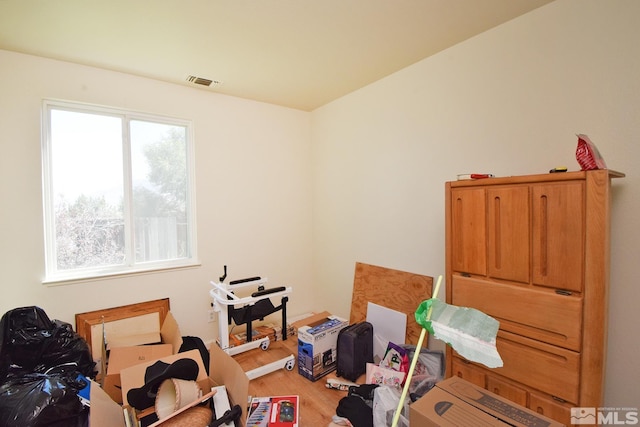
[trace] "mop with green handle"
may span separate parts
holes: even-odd
[[[439,276],[431,298],[421,303],[415,313],[416,322],[421,325],[422,329],[397,408],[393,417],[392,427],[397,427],[398,420],[407,394],[426,332],[430,332],[435,338],[443,340],[461,355],[469,360],[484,364],[490,368],[500,367],[504,364],[495,346],[499,322],[495,319],[475,309],[466,307],[458,307],[444,303],[436,298],[442,281],[442,276]]]

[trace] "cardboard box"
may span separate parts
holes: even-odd
[[[336,316],[329,316],[309,325],[303,326],[298,329],[298,373],[307,378],[314,381],[336,369],[337,343],[338,332],[348,325],[348,321]]]
[[[326,322],[331,315],[328,311],[323,311],[323,312],[311,314],[310,316],[301,319],[293,322],[291,326],[296,334],[297,334],[298,329],[304,326],[314,325],[320,323]]]
[[[458,377],[452,377],[438,383],[420,399],[410,405],[410,425],[429,427],[434,426],[451,427],[464,426],[487,427],[504,427],[508,426],[525,427],[557,427],[565,425],[550,419],[466,381]]]
[[[169,356],[178,352],[182,344],[182,337],[177,322],[169,311],[158,333],[158,337],[160,337],[160,343],[148,345],[138,345],[123,347],[115,347],[110,349],[107,367],[107,373],[102,382],[103,387],[112,399],[118,403],[123,403],[120,373],[123,369],[142,363],[155,360],[165,356]]]
[[[126,347],[119,347],[113,348],[110,352],[107,374],[104,379],[103,384],[103,388],[114,401],[121,404],[123,403],[121,380],[120,374],[122,370],[132,366],[165,357],[173,354],[173,347],[169,344],[158,344],[156,345],[149,345]]]
[[[205,395],[214,386],[225,385],[232,406],[236,404],[241,406],[243,412],[240,421],[240,427],[244,427],[247,416],[247,408],[249,384],[249,379],[239,364],[215,343],[210,347],[210,357],[209,376],[207,376],[199,350],[193,350],[158,359],[166,363],[171,363],[179,359],[187,357],[196,360],[200,368],[199,375],[197,381]],[[95,383],[92,383],[90,394],[91,406],[89,424],[93,427],[126,427],[123,407],[111,399],[107,393]],[[141,387],[144,383],[144,374],[147,368],[158,360],[154,360],[121,370],[121,377],[124,397],[130,388]]]

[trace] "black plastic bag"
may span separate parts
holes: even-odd
[[[82,404],[77,393],[88,384],[85,379],[78,376],[72,363],[71,366],[58,367],[46,373],[29,373],[16,376],[9,376],[4,383],[0,385],[0,427],[81,427],[88,426],[88,419],[89,409]]]
[[[51,339],[45,340],[43,347],[43,352],[40,361],[34,370],[40,372],[62,363],[76,363],[76,371],[89,378],[94,378],[97,372],[95,369],[95,363],[92,359],[88,343],[73,330],[71,325],[67,323],[57,320],[53,320],[54,327]]]
[[[89,378],[95,377],[95,363],[92,359],[88,345],[85,340],[76,333],[68,323],[50,320],[45,311],[38,307],[33,306],[13,309],[4,314],[0,322],[0,382],[9,375],[18,375],[35,372],[42,373],[55,366],[66,363],[75,363],[77,371]]]
[[[13,365],[14,369],[22,369],[26,372],[31,372],[37,363],[39,363],[44,341],[52,336],[53,324],[43,310],[37,307],[24,307],[11,310],[4,314],[0,322],[0,376],[5,377],[9,372],[9,368]]]

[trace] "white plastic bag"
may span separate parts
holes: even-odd
[[[390,427],[401,396],[401,391],[395,387],[385,386],[379,386],[374,390],[373,411],[373,427]],[[409,427],[409,399],[405,397],[405,401],[398,422],[398,427]]]

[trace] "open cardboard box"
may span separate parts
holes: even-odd
[[[318,323],[322,323],[328,320],[331,315],[328,311],[322,311],[324,312],[316,313],[298,320],[292,323],[292,327],[295,333],[297,334],[299,328],[310,325]]]
[[[171,363],[179,359],[187,357],[195,360],[200,368],[197,380],[204,394],[208,394],[212,387],[224,385],[230,400],[230,405],[239,404],[243,410],[239,423],[241,427],[245,426],[249,384],[249,379],[239,364],[216,344],[212,343],[210,350],[210,360],[209,375],[207,376],[202,359],[198,350],[193,350],[165,357],[158,359],[166,363]],[[107,393],[93,382],[90,392],[91,407],[90,412],[90,426],[95,427],[125,427],[123,407],[111,399]],[[128,390],[135,387],[141,387],[144,383],[144,375],[146,368],[158,360],[153,360],[124,369],[120,372],[122,383],[122,391],[125,401]]]
[[[452,377],[438,383],[433,388],[417,401],[410,405],[410,424],[425,427],[437,426],[448,427],[466,426],[485,427],[505,427],[509,426],[522,427],[558,427],[564,425],[481,388],[458,377]]]
[[[172,355],[178,353],[183,341],[177,322],[170,311],[166,316],[161,328],[156,335],[161,339],[159,344],[120,346],[110,348],[106,375],[102,383],[103,388],[111,398],[118,403],[123,403],[123,399],[121,387],[121,371],[132,366],[150,361],[154,361],[163,357]]]

